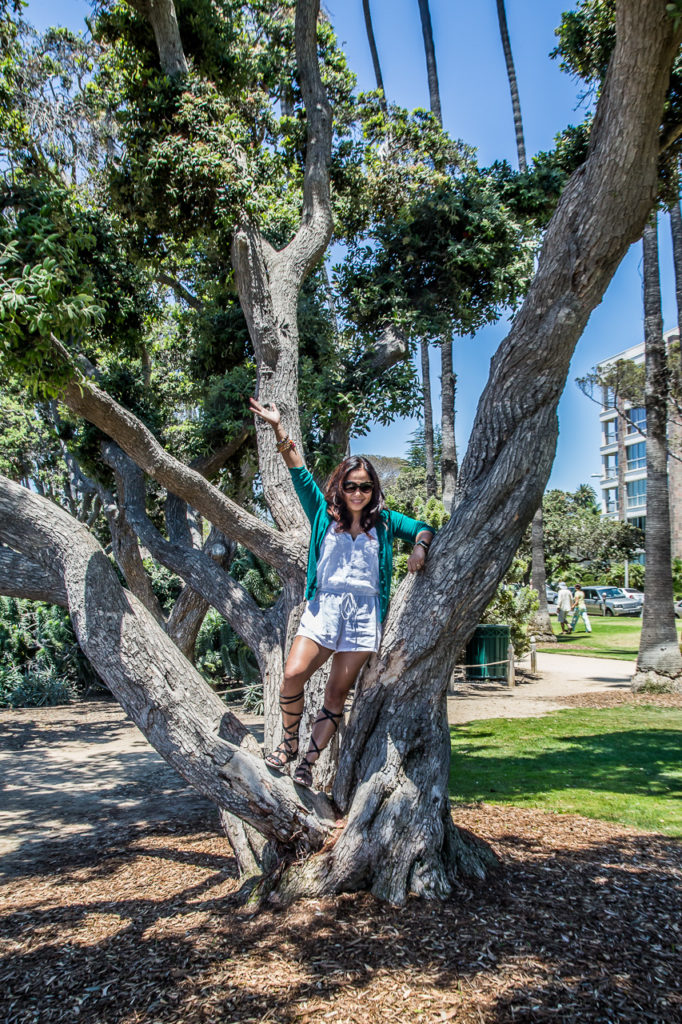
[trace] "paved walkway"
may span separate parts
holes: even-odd
[[[565,706],[553,699],[582,693],[628,689],[635,667],[634,662],[611,659],[601,659],[539,652],[537,656],[537,669],[539,678],[531,681],[518,681],[514,689],[509,689],[504,682],[491,681],[469,682],[459,686],[456,693],[448,697],[448,720],[452,724],[493,717],[506,717],[510,718],[538,716]],[[529,670],[529,658],[520,663],[523,670]]]

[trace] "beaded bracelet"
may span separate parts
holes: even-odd
[[[277,442],[276,449],[278,453],[283,454],[290,450],[296,450],[296,446],[294,441],[291,438],[287,437]]]

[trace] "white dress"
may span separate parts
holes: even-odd
[[[381,636],[379,590],[379,545],[374,527],[366,534],[362,531],[354,541],[350,533],[337,529],[337,523],[331,523],[325,535],[317,565],[317,589],[314,598],[307,604],[300,623],[298,634],[310,638],[321,646],[334,651],[376,651],[379,647]]]

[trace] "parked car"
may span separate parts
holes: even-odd
[[[674,604],[675,617],[682,618],[682,599],[678,599]]]
[[[638,600],[642,603],[644,602],[644,593],[638,590],[626,587],[621,587],[623,588],[619,588],[626,596],[633,599]]]
[[[558,592],[548,585],[546,585],[546,597],[548,604],[556,604],[558,596]]]
[[[583,590],[585,595],[585,602],[588,613],[610,616],[630,615],[637,616],[641,614],[642,602],[626,596],[620,588],[604,586],[584,586]]]

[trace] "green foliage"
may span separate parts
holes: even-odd
[[[37,394],[52,396],[73,373],[72,367],[56,350],[51,336],[55,336],[73,350],[96,358],[98,340],[114,338],[122,354],[131,354],[137,345],[147,303],[143,277],[129,262],[119,227],[112,217],[83,203],[77,194],[47,178],[26,178],[0,193],[0,208],[6,212],[0,221],[0,367],[21,375]]]
[[[605,585],[621,587],[625,586],[625,569],[624,562],[614,562],[607,570],[599,575],[594,581],[597,585]],[[628,583],[629,587],[643,591],[645,579],[645,566],[637,562],[631,562],[628,567]]]
[[[210,609],[205,618],[198,635],[195,647],[196,667],[213,686],[226,681],[242,681],[250,691],[250,699],[252,706],[256,701],[256,687],[260,682],[260,675],[254,655],[238,637],[230,625],[214,610]],[[260,691],[262,701],[262,685]]]
[[[579,0],[574,10],[563,13],[561,24],[557,30],[558,44],[551,56],[560,58],[560,67],[586,83],[586,98],[594,101],[598,95],[605,78],[610,58],[616,42],[616,0]],[[659,198],[665,205],[678,201],[679,181],[679,163],[682,152],[682,141],[676,137],[678,128],[682,121],[682,55],[678,54],[673,67],[663,112],[661,130],[664,146],[659,159]],[[666,4],[666,9],[677,25],[680,15],[679,3]]]
[[[607,519],[601,515],[594,491],[589,485],[582,485],[572,493],[556,489],[547,491],[543,499],[543,522],[547,578],[556,581],[563,578],[584,581],[608,570],[612,563],[633,557],[643,542],[642,531],[628,523]],[[530,546],[530,527],[519,549],[521,557],[529,558]]]
[[[682,595],[682,558],[674,558],[672,564],[673,589],[676,596]]]
[[[510,626],[510,636],[516,657],[522,657],[530,649],[529,629],[532,619],[539,606],[538,593],[531,587],[514,588],[505,581],[499,587],[492,601],[487,607],[480,619],[481,624],[504,624]]]
[[[65,704],[96,683],[96,677],[78,646],[67,613],[56,606],[0,596],[0,707],[17,707]]]
[[[410,435],[406,457],[409,465],[415,468],[426,468],[425,428],[421,425]],[[436,474],[440,473],[442,454],[442,433],[440,425],[435,425],[433,432],[434,456],[434,466]]]

